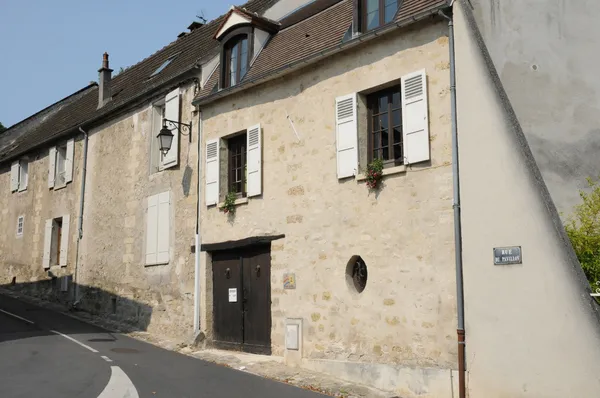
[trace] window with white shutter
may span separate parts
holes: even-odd
[[[17,189],[21,192],[26,190],[28,185],[28,170],[29,162],[25,159],[21,159],[19,162],[19,189]]]
[[[20,166],[19,162],[17,161],[16,161],[11,164],[11,192],[16,192],[19,188]]]
[[[146,247],[145,264],[150,265],[167,264],[170,260],[170,252],[171,214],[170,210],[171,206],[170,193],[169,191],[148,197],[146,234]]]
[[[358,138],[356,93],[336,98],[335,102],[337,161],[337,173],[338,179],[354,176],[358,173]]]
[[[180,90],[178,88],[168,93],[165,98],[164,113],[164,117],[169,120],[176,122],[180,122]],[[179,130],[171,124],[167,122],[166,126],[170,129],[174,136],[170,150],[163,156],[162,161],[163,167],[164,169],[176,166],[178,163],[179,147],[178,149],[179,141]]]
[[[220,166],[219,161],[219,139],[207,141],[206,145],[205,168],[205,181],[206,179],[205,197],[206,205],[208,206],[217,204],[219,200],[219,170]]]
[[[53,233],[53,219],[48,219],[45,223],[44,244],[42,265],[46,269],[50,268],[51,256],[52,241]]]
[[[64,215],[61,220],[60,244],[59,255],[59,260],[58,265],[63,266],[67,266],[68,258],[69,235],[70,217],[69,215]]]
[[[247,197],[251,197],[261,195],[262,191],[262,149],[261,124],[247,128],[247,146],[246,144],[247,152],[246,164],[247,170]]]
[[[56,161],[56,147],[51,147],[49,150],[49,159],[48,180],[48,186],[49,188],[53,188],[55,184]]]
[[[74,139],[70,139],[67,143],[66,147],[64,171],[65,175],[65,183],[71,182],[73,179],[74,157]]]
[[[426,75],[425,70],[421,70],[402,77],[401,92],[402,96],[403,124],[403,135],[404,155],[407,165],[429,160],[430,158],[430,145],[428,115],[428,105]]]

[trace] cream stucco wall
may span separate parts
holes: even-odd
[[[73,275],[75,256],[81,178],[82,140],[79,136],[74,145],[74,158],[73,181],[59,189],[48,188],[49,152],[47,148],[29,154],[29,177],[27,190],[20,192],[10,192],[10,164],[4,164],[0,170],[0,230],[0,285],[4,285],[16,278],[17,287],[36,296],[44,296],[53,292],[50,282],[51,276]],[[68,256],[67,267],[53,266],[48,271],[44,269],[42,263],[46,220],[63,216],[70,215]],[[20,215],[24,215],[24,229],[22,237],[16,237],[17,220]],[[62,299],[68,299],[68,294],[61,293]]]
[[[417,368],[454,368],[456,363],[455,322],[455,296],[452,213],[452,185],[450,141],[450,110],[447,31],[445,23],[421,25],[413,30],[389,35],[341,55],[329,58],[305,70],[203,107],[203,149],[207,140],[225,136],[261,122],[263,138],[263,194],[238,207],[233,221],[215,207],[201,206],[201,243],[211,243],[267,234],[285,234],[285,238],[272,243],[272,327],[271,340],[274,355],[284,355],[284,327],[286,318],[302,318],[304,323],[303,357],[307,359],[325,359],[359,363],[374,362]],[[414,166],[404,173],[386,177],[380,193],[369,193],[364,183],[353,178],[339,181],[336,176],[336,157],[334,103],[337,96],[364,91],[391,82],[399,83],[400,76],[423,68],[427,71],[432,162]],[[364,293],[358,294],[346,285],[345,276],[347,262],[353,254],[362,256],[368,267],[368,282]],[[210,338],[212,330],[210,255],[203,258],[203,329]],[[447,396],[427,394],[427,381],[402,388],[403,396]],[[297,290],[283,290],[283,275],[286,271],[296,273]],[[286,117],[288,111],[300,137],[298,141]],[[406,381],[400,374],[393,384],[397,387]]]
[[[600,326],[584,282],[562,233],[560,222],[520,128],[497,89],[494,72],[490,72],[465,14],[470,12],[463,2],[458,2],[455,17],[456,34],[458,125],[461,179],[466,325],[466,348],[469,388],[472,397],[596,397],[600,391]],[[504,246],[522,246],[523,264],[510,266],[493,266],[492,248]]]
[[[83,242],[82,251],[81,283],[113,293],[117,300],[117,317],[158,335],[176,337],[188,337],[192,334],[194,281],[194,255],[191,248],[194,243],[196,220],[197,176],[197,127],[194,127],[192,144],[185,135],[179,138],[179,165],[154,174],[151,169],[151,140],[155,138],[159,128],[153,122],[153,104],[149,103],[135,111],[93,130],[90,135]],[[171,200],[170,261],[168,265],[145,266],[146,215],[147,197],[170,190]],[[188,123],[194,118],[191,103],[194,94],[193,85],[182,87],[181,104],[181,122]],[[111,308],[106,298],[95,298],[93,290],[88,297],[88,304]]]

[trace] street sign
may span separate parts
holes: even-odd
[[[522,255],[520,246],[516,246],[512,247],[508,247],[494,248],[494,265],[501,265],[522,264]]]

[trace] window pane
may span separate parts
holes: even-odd
[[[403,164],[403,161],[402,146],[399,144],[394,146],[394,160],[400,160]]]
[[[247,71],[248,59],[248,42],[247,38],[243,39],[240,43],[241,47],[240,64],[240,77],[239,75],[240,80],[243,78]]]
[[[394,137],[393,136],[394,142],[394,144],[401,143],[402,141],[402,132],[401,127],[397,127],[393,129],[393,133]]]
[[[373,134],[373,148],[374,150],[379,149],[380,145],[380,134],[381,133],[377,132]]]
[[[392,104],[393,108],[399,108],[400,106],[400,93],[401,92],[397,91],[393,93],[392,98]]]
[[[378,102],[378,112],[386,112],[388,109],[388,95],[386,94],[379,97]]]
[[[381,129],[382,130],[387,130],[389,127],[388,117],[388,113],[387,112],[380,115]]]
[[[370,13],[367,14],[367,30],[370,30],[375,28],[379,26],[379,13],[377,10],[376,12]]]
[[[398,7],[397,6],[397,1],[395,0],[386,0],[385,3],[385,23],[392,22],[393,18],[396,13]]]
[[[368,14],[375,12],[378,12],[379,8],[379,0],[367,0],[367,4],[366,11]]]
[[[382,148],[383,147],[387,147],[389,144],[389,138],[388,131],[386,130],[382,130],[381,135]]]
[[[396,110],[392,111],[392,127],[401,126],[402,121],[401,118],[401,110],[397,109],[399,110]]]
[[[229,68],[230,68],[230,85],[233,85],[237,84],[237,73],[238,51],[238,47],[239,43],[237,43],[232,47],[231,52],[231,56]]]
[[[380,117],[378,116],[374,116],[373,118],[373,122],[372,131],[374,132],[379,131],[381,126],[379,120]]]

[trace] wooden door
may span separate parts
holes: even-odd
[[[240,349],[243,342],[243,307],[242,284],[242,258],[239,252],[216,252],[212,254],[213,270],[213,324],[214,342],[217,347],[227,349]]]
[[[243,268],[244,316],[244,351],[271,355],[271,298],[270,275],[270,245],[263,245],[252,248],[244,253]]]

